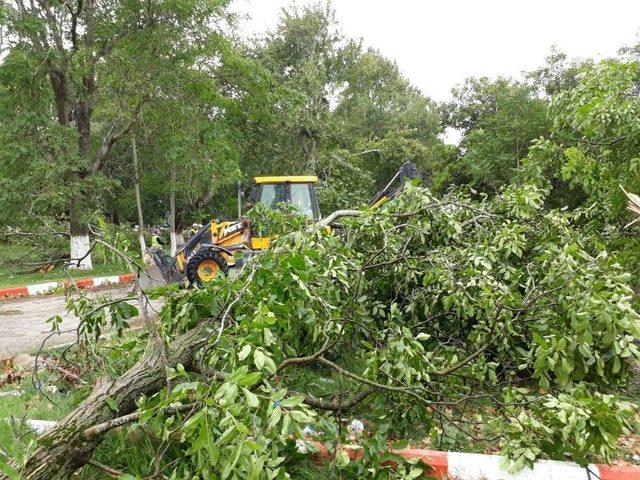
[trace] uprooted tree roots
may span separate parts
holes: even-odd
[[[611,439],[628,429],[630,406],[598,390],[625,380],[628,358],[639,355],[633,340],[639,333],[639,317],[632,307],[628,278],[599,247],[573,229],[563,212],[543,210],[543,195],[533,185],[507,191],[495,200],[478,203],[454,194],[438,200],[422,188],[410,187],[383,211],[346,211],[304,231],[280,237],[273,249],[250,262],[236,279],[221,278],[205,288],[167,291],[158,331],[135,366],[119,378],[100,380],[89,397],[40,441],[20,472],[27,479],[63,479],[86,463],[109,430],[133,422],[141,422],[180,447],[164,473],[171,478],[284,478],[293,438],[300,438],[304,426],[311,423],[323,440],[337,442],[343,435],[339,418],[354,406],[396,424],[395,438],[419,425],[426,437],[432,429],[451,430],[478,440],[490,434],[518,468],[542,455],[584,462],[596,456],[607,458],[613,450]],[[308,374],[334,379],[335,391],[315,396]],[[346,459],[339,466],[370,476]],[[339,219],[343,228],[329,232],[323,226]],[[473,425],[464,415],[473,410]],[[366,454],[362,462],[376,462]]]

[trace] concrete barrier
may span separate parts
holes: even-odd
[[[502,456],[469,453],[433,451],[424,449],[407,448],[400,450],[391,450],[392,453],[397,454],[408,460],[416,459],[431,467],[428,474],[439,479],[466,480],[640,480],[640,466],[621,466],[598,464],[591,464],[586,467],[582,467],[575,463],[549,460],[540,460],[535,463],[533,469],[525,468],[511,475],[500,467]],[[331,459],[333,452],[328,451],[324,444],[317,442],[306,442],[318,451],[317,457],[323,460]],[[341,447],[349,456],[352,460],[362,456],[362,452],[358,446],[352,445],[346,445]]]

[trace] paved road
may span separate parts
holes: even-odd
[[[80,320],[75,315],[67,312],[65,295],[44,295],[17,299],[0,301],[0,359],[20,353],[33,351],[38,349],[46,337],[50,335],[50,327],[45,321],[52,316],[59,315],[64,319],[60,329],[64,331],[76,328]],[[108,295],[114,299],[125,296],[132,286],[120,286],[91,292],[90,295]],[[47,340],[47,346],[54,346],[75,340],[75,333],[64,333],[55,335]],[[159,301],[155,301],[151,303],[155,309],[159,309]]]

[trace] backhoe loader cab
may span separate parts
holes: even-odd
[[[254,178],[254,184],[250,196],[251,201],[255,203],[259,202],[276,209],[280,203],[289,203],[305,215],[316,220],[320,218],[320,212],[315,190],[314,186],[318,179],[316,176],[265,176]]]

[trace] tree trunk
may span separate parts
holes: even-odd
[[[175,224],[176,240],[177,246],[184,245],[185,242],[183,230],[184,230],[183,219],[182,212],[178,209],[176,209],[174,218]]]
[[[184,232],[182,231],[177,231],[176,234],[176,239],[177,245],[184,245],[185,243]]]
[[[90,243],[88,227],[86,221],[82,216],[80,205],[84,202],[80,199],[72,199],[70,207],[70,263],[69,268],[76,269],[92,269],[91,247]]]
[[[81,206],[85,203],[82,192],[78,198],[69,198],[70,206],[70,263],[69,268],[76,269],[92,269],[92,264],[88,227],[81,211]],[[62,69],[50,67],[49,76],[55,100],[59,125],[66,127],[70,127],[70,114],[72,110],[72,104],[69,98],[71,93],[68,77],[66,70],[67,67],[65,63]],[[78,137],[78,144],[80,157],[85,159],[88,154],[90,127],[90,116],[88,105],[83,104],[82,108],[75,109]]]
[[[175,186],[176,178],[175,167],[171,167],[171,178],[170,203],[170,216],[169,220],[170,224],[170,255],[175,256],[177,249],[176,217],[175,202]]]
[[[306,159],[306,169],[311,172],[316,172],[316,139],[310,132],[306,131],[304,136],[301,139],[301,145],[305,155]]]
[[[190,331],[175,339],[169,347],[165,361],[163,345],[156,345],[146,350],[142,357],[135,365],[116,380],[105,378],[98,381],[89,397],[54,427],[51,431],[39,438],[39,445],[30,456],[21,472],[21,478],[28,480],[62,480],[70,478],[73,473],[89,461],[96,447],[101,443],[103,436],[88,437],[84,431],[97,424],[131,413],[137,409],[136,402],[142,395],[153,395],[166,385],[166,369],[175,367],[179,363],[188,368],[193,364],[196,354],[206,343],[209,336],[206,323],[202,323]],[[0,480],[9,480],[7,476],[0,474]]]
[[[146,245],[144,237],[144,222],[141,202],[140,183],[140,176],[138,164],[136,138],[134,134],[131,141],[132,145],[133,166],[134,172],[134,184],[136,204],[138,223],[138,236],[142,257],[145,264],[151,263],[151,261]]]

